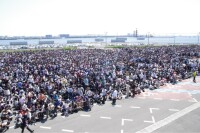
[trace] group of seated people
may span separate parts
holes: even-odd
[[[118,49],[102,49],[52,50],[31,51],[15,52],[4,52],[0,53],[0,111],[2,115],[5,110],[17,115],[16,116],[18,123],[23,116],[27,116],[31,123],[49,118],[49,115],[52,118],[57,116],[58,112],[60,112],[65,116],[83,110],[87,111],[91,110],[93,103],[104,104],[107,100],[118,99],[122,99],[122,95],[133,97],[146,89],[154,90],[167,83],[177,84],[176,83],[187,78],[191,77],[193,71],[200,73],[200,65],[199,61],[200,55],[200,46],[196,45],[191,46],[187,45],[182,46],[136,47],[130,47]],[[1,122],[1,127],[5,121],[2,117]],[[6,123],[9,123],[11,118],[7,118],[9,121]]]

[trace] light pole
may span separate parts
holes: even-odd
[[[174,34],[174,46],[176,42],[175,43],[176,39],[175,41],[176,37]]]
[[[149,31],[147,37],[148,35],[148,46],[149,44],[149,36],[150,34]]]
[[[105,32],[105,35],[106,45],[107,47],[107,32]]]

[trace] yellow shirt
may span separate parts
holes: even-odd
[[[196,70],[193,74],[193,75],[195,78],[197,74]]]

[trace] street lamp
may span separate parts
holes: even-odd
[[[149,38],[150,34],[149,31],[147,35],[148,37],[148,46],[149,44]]]
[[[174,34],[174,46],[176,42],[176,36]]]
[[[107,46],[107,32],[105,32],[105,36],[106,44]]]

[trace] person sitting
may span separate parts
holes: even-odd
[[[100,95],[97,93],[95,93],[93,97],[95,103],[96,102],[97,104],[101,104]]]
[[[65,117],[69,116],[69,105],[66,103],[64,101],[61,107],[61,111],[62,113]]]

